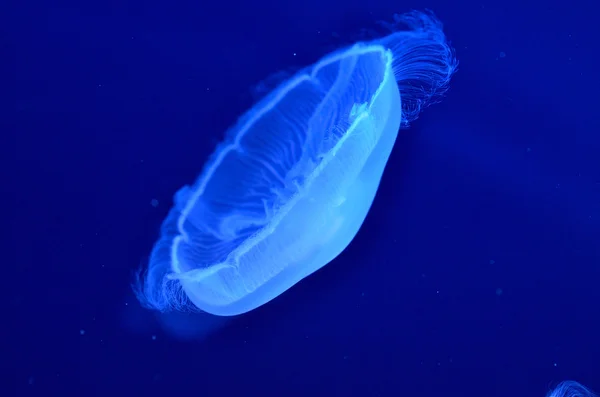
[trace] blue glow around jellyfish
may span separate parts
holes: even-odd
[[[143,306],[161,311],[176,310],[199,310],[221,316],[237,315],[254,309],[273,299],[332,260],[344,250],[359,230],[370,208],[401,124],[415,119],[424,107],[436,101],[446,90],[457,65],[457,61],[437,19],[431,14],[412,12],[395,18],[394,24],[387,24],[391,34],[375,40],[358,43],[330,54],[286,80],[242,116],[228,132],[225,141],[216,149],[193,185],[181,188],[175,195],[174,206],[162,225],[161,235],[152,252],[147,268],[140,270],[134,289]]]

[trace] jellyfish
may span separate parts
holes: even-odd
[[[458,64],[454,52],[443,32],[441,23],[432,13],[415,11],[394,17],[394,23],[381,24],[389,31],[385,36],[357,43],[329,54],[282,82],[244,114],[226,133],[226,137],[209,158],[196,181],[176,192],[173,207],[162,224],[160,237],[151,252],[148,265],[137,273],[133,291],[143,306],[160,311],[200,311],[219,316],[234,316],[250,311],[272,300],[337,257],[353,240],[369,211],[400,128],[415,120],[423,108],[441,99]]]
[[[546,397],[596,397],[596,395],[589,389],[578,382],[568,380],[560,383],[553,389],[547,393]]]

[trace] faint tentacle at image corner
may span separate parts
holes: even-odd
[[[146,308],[162,311],[201,311],[220,316],[236,315],[250,311],[270,301],[334,259],[350,244],[368,214],[400,127],[416,119],[426,106],[441,100],[458,65],[454,51],[445,36],[440,23],[432,13],[411,12],[395,17],[393,23],[386,24],[390,34],[370,41],[360,42],[326,55],[313,65],[306,67],[282,83],[239,118],[205,164],[198,178],[192,185],[183,187],[175,194],[174,205],[163,223],[160,237],[151,254],[148,266],[140,270],[134,286],[135,295]]]

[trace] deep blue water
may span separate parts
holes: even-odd
[[[4,218],[9,230],[4,260],[5,320],[0,373],[2,396],[374,396],[541,397],[561,380],[572,379],[600,391],[600,148],[598,27],[591,0],[556,1],[375,1],[336,0],[220,2],[188,1],[125,1],[62,3],[11,2],[1,5],[6,112],[2,112]],[[131,272],[146,260],[176,189],[193,181],[226,128],[255,101],[251,89],[272,73],[310,64],[330,50],[358,39],[360,31],[399,12],[431,8],[444,23],[461,64],[444,101],[426,110],[410,129],[401,131],[372,210],[355,240],[337,259],[266,306],[216,327],[210,334],[191,340],[176,339],[136,304],[130,291]]]

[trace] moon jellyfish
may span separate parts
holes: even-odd
[[[182,188],[175,194],[173,207],[163,223],[160,238],[153,248],[147,268],[140,270],[134,287],[137,297],[144,306],[161,311],[178,310],[197,310],[220,316],[236,315],[250,311],[268,302],[334,259],[347,247],[359,230],[371,206],[400,127],[415,119],[423,108],[439,99],[446,90],[457,65],[453,50],[446,39],[440,22],[430,13],[412,12],[395,17],[394,23],[383,24],[390,34],[370,41],[363,41],[329,54],[280,84],[241,117],[214,152],[193,184]]]

